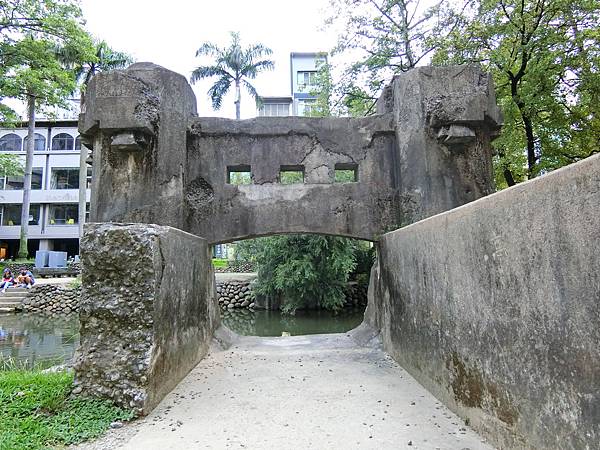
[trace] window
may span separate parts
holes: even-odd
[[[78,223],[78,204],[65,204],[61,205],[50,205],[49,224],[52,225],[73,225]]]
[[[334,183],[339,183],[358,182],[358,170],[357,164],[353,163],[340,163],[335,165],[335,176]]]
[[[22,204],[16,204],[14,205],[4,205],[2,209],[2,222],[1,222],[3,226],[16,226],[21,224],[21,220]],[[29,225],[39,225],[40,209],[40,204],[30,204]]]
[[[46,140],[44,136],[38,133],[34,133],[34,151],[45,151],[46,149]],[[26,150],[27,142],[28,140],[26,136],[24,139],[23,150]]]
[[[77,150],[81,150],[81,137],[79,136],[77,136],[75,140],[74,149]]]
[[[248,165],[241,165],[237,166],[228,166],[227,169],[228,173],[227,176],[227,180],[228,184],[237,185],[247,185],[252,183],[251,167]]]
[[[11,133],[5,135],[0,138],[0,151],[22,151],[22,139],[17,134]]]
[[[24,185],[24,178],[23,174],[18,176],[11,176],[5,177],[5,184],[0,184],[0,188],[6,190],[22,190]],[[31,189],[36,190],[42,189],[43,168],[33,168],[32,171]]]
[[[51,150],[73,150],[74,146],[74,140],[72,136],[66,133],[59,133],[52,138],[52,145]]]
[[[304,183],[304,166],[300,165],[286,166],[285,165],[280,167],[280,175],[279,177],[281,184],[300,184]]]
[[[313,99],[306,99],[308,100],[303,100],[299,101],[298,106],[298,114],[301,116],[312,116],[316,111],[316,101]]]
[[[259,111],[259,116],[289,116],[289,104],[283,103],[268,103],[262,105]]]
[[[52,168],[51,185],[51,189],[79,189],[79,168]]]
[[[91,189],[92,179],[92,167],[89,167],[88,165],[87,170],[86,185],[86,189]]]
[[[317,81],[317,71],[297,71],[297,81],[299,88],[303,88],[307,86],[315,86]]]

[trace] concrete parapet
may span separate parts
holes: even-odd
[[[490,77],[474,66],[419,68],[397,77],[383,95],[376,115],[362,118],[336,117],[261,117],[244,121],[196,117],[194,93],[182,76],[150,63],[136,63],[125,70],[96,74],[86,93],[85,112],[80,117],[80,134],[93,148],[93,175],[91,219],[98,222],[151,223],[172,226],[206,238],[210,244],[279,233],[320,233],[376,240],[384,233],[494,192],[490,144],[501,123]],[[296,183],[288,184],[285,173],[294,172]],[[244,184],[235,180],[243,174]]]
[[[598,268],[600,246],[600,156],[595,156],[573,165],[383,236],[379,243],[379,262],[372,275],[367,321],[381,329],[385,349],[435,395],[469,421],[471,425],[501,448],[570,449],[596,448],[600,438],[600,275]]]
[[[75,357],[75,393],[109,398],[121,406],[134,409],[141,414],[149,412],[206,354],[214,331],[219,325],[219,311],[216,298],[214,275],[206,241],[173,228],[153,225],[104,223],[86,225],[82,246],[83,273],[82,278],[83,293],[80,310],[81,330],[81,343]]]

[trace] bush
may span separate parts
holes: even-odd
[[[44,373],[38,370],[22,370],[18,368],[11,368],[9,364],[6,371],[0,371],[0,449],[28,450],[43,449],[52,446],[62,446],[77,443],[100,436],[107,430],[111,422],[118,420],[130,420],[134,413],[115,407],[110,401],[95,399],[69,397],[74,376],[68,372]]]
[[[252,259],[257,262],[258,276],[254,289],[257,294],[282,297],[282,312],[293,314],[299,308],[339,310],[343,307],[345,296],[344,289],[347,283],[349,273],[355,268],[354,247],[350,239],[337,237],[313,235],[290,234],[245,241],[240,243],[237,250],[241,255],[252,254]]]

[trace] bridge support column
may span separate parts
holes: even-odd
[[[97,223],[87,225],[82,242],[83,286],[81,312],[81,343],[75,358],[75,391],[87,395],[109,398],[119,405],[146,414],[206,355],[214,330],[219,324],[219,314],[215,291],[214,273],[205,240],[170,227],[142,224]]]

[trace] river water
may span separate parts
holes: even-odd
[[[71,359],[79,343],[79,320],[76,314],[55,317],[41,314],[0,314],[0,360],[12,359],[20,366],[45,368],[63,363]],[[238,334],[260,336],[280,336],[284,333],[295,335],[329,333],[340,333],[348,331],[359,325],[363,318],[364,308],[347,308],[338,313],[326,311],[297,311],[294,316],[284,315],[278,311],[250,310],[242,309],[226,310],[222,312],[222,322]]]

